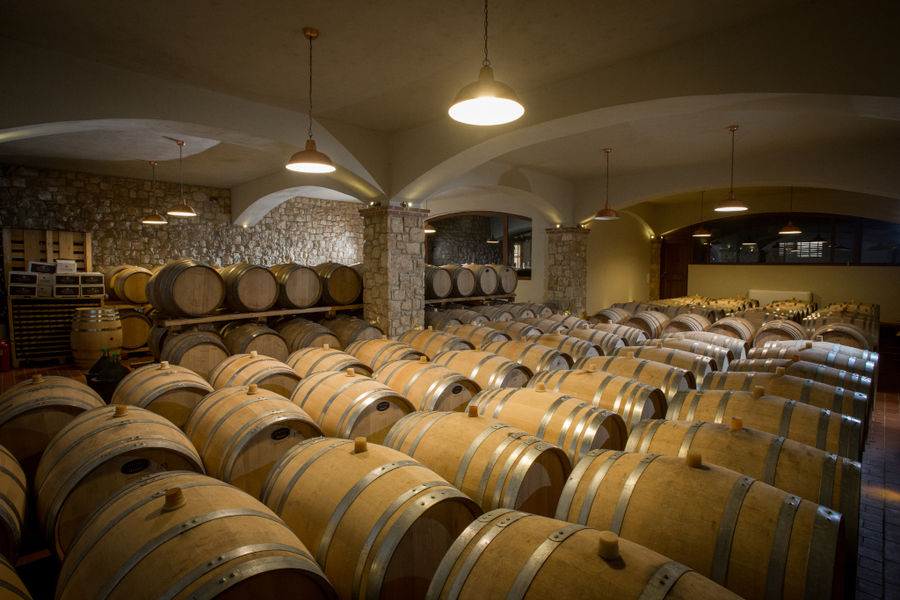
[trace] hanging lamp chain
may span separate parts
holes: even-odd
[[[610,177],[609,168],[609,159],[611,151],[610,147],[603,150],[606,155],[606,192],[605,190],[606,198],[606,203],[605,208],[609,209],[609,181]]]
[[[701,191],[700,208],[700,221],[701,227],[703,224],[703,209],[704,191]]]
[[[491,65],[488,54],[488,0],[484,0],[484,34],[483,38],[484,46],[484,52],[483,67],[490,67]]]
[[[313,35],[307,35],[308,43],[308,138],[313,139],[312,129],[313,109],[312,90],[313,80],[312,70],[313,66],[312,53],[312,47]]]
[[[179,140],[177,143],[179,147],[179,171],[180,179],[181,199],[182,203],[184,202],[183,179],[183,150],[184,142]]]
[[[732,135],[731,161],[731,166],[730,189],[730,195],[733,196],[734,186],[733,187],[734,173],[734,164],[735,142],[735,131],[737,130],[737,126],[732,125],[730,128]]]

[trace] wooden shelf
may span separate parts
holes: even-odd
[[[157,325],[164,327],[169,327],[227,321],[244,320],[281,316],[327,312],[332,313],[337,311],[356,310],[363,308],[364,304],[354,304],[350,305],[313,307],[301,309],[283,309],[249,313],[225,313],[200,317],[183,318],[169,317],[163,318],[157,321]]]
[[[73,319],[77,308],[102,306],[102,298],[31,298],[9,297],[8,301],[11,339],[11,353],[13,366],[17,368],[24,363],[29,362],[54,360],[65,363],[71,356],[71,343],[70,339]]]
[[[424,304],[435,304],[460,303],[476,301],[495,300],[506,300],[510,301],[515,299],[515,294],[499,294],[501,295],[479,296],[474,296],[450,298],[438,299],[426,299]]]

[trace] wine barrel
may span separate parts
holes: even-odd
[[[495,269],[489,265],[481,264],[469,264],[464,265],[471,270],[475,276],[475,295],[486,296],[496,294],[498,289],[499,281],[498,275]]]
[[[647,334],[642,330],[638,328],[622,324],[604,323],[595,323],[592,328],[598,330],[614,334],[622,338],[626,345],[638,345],[642,344],[648,340]]]
[[[475,349],[473,344],[457,336],[445,332],[430,330],[432,329],[418,330],[413,329],[407,331],[400,336],[399,340],[423,353],[430,359],[442,352],[449,350],[460,350]]]
[[[618,349],[624,347],[625,344],[621,337],[611,333],[591,328],[575,328],[568,330],[567,335],[585,340],[591,343],[598,351],[602,355],[607,355],[612,354]]]
[[[284,363],[269,357],[263,356],[251,351],[250,353],[233,355],[220,362],[210,373],[207,379],[215,389],[237,386],[247,386],[253,384],[285,397],[290,397],[301,377],[290,367]]]
[[[354,342],[359,340],[380,339],[384,334],[378,327],[362,319],[353,317],[339,316],[333,319],[325,320],[321,323],[330,329],[337,337],[344,349]]]
[[[661,390],[632,379],[599,371],[575,370],[557,370],[538,373],[532,378],[527,387],[536,387],[540,384],[547,389],[573,396],[591,404],[618,413],[623,419],[629,431],[640,421],[647,418],[662,418],[666,413],[666,398]]]
[[[319,277],[322,288],[320,303],[327,305],[348,305],[356,301],[362,292],[362,280],[355,270],[342,264],[331,262],[327,262],[315,266],[314,269]]]
[[[301,317],[295,317],[277,324],[275,328],[283,337],[292,352],[307,347],[320,347],[325,344],[337,349],[342,349],[343,345],[336,335],[329,328]]]
[[[137,310],[125,308],[119,308],[118,312],[122,330],[122,348],[128,350],[140,348],[147,345],[152,323],[151,319],[143,313]]]
[[[312,268],[294,263],[287,263],[269,267],[269,271],[274,275],[277,283],[277,304],[281,307],[287,309],[301,309],[313,306],[320,300],[322,292],[322,284],[316,271]]]
[[[600,311],[593,316],[596,322],[603,323],[617,324],[631,317],[633,313],[622,308],[608,308]]]
[[[74,419],[53,438],[40,460],[34,481],[37,515],[50,549],[61,559],[65,556],[79,528],[100,502],[108,498],[125,485],[149,474],[167,470],[183,470],[203,472],[202,462],[192,444],[176,426],[166,419],[147,410],[121,405],[113,405],[86,411]]]
[[[199,452],[207,474],[236,486],[254,497],[259,497],[264,479],[278,459],[297,443],[309,438],[321,436],[322,432],[310,416],[283,396],[261,389],[255,383],[248,386],[225,387],[209,394],[197,405],[184,426],[184,431]]]
[[[511,321],[515,318],[510,309],[510,304],[495,304],[493,305],[471,306],[470,310],[480,313],[485,317],[485,320],[477,324],[482,324],[486,321]]]
[[[131,372],[121,380],[112,397],[111,404],[125,404],[149,410],[164,417],[179,427],[183,427],[194,407],[208,394],[215,389],[204,379],[192,371],[183,367],[164,362],[146,365]]]
[[[813,347],[814,342],[807,342],[811,347],[796,347],[784,345],[755,348],[748,353],[747,358],[791,358],[796,355],[801,360],[820,364],[856,373],[875,379],[877,372],[877,361],[854,356],[834,350],[829,350],[822,348]]]
[[[664,327],[670,319],[666,314],[658,311],[648,310],[637,313],[625,320],[622,324],[640,329],[646,334],[648,338],[659,338]]]
[[[460,337],[469,342],[476,348],[480,348],[485,344],[497,341],[508,341],[510,337],[496,329],[489,327],[477,325],[459,325],[446,328],[445,331],[450,334]]]
[[[804,378],[853,391],[865,394],[871,399],[874,392],[872,380],[865,376],[820,364],[800,360],[796,356],[791,358],[773,359],[746,359],[732,362],[729,366],[730,371],[745,371],[774,372],[780,367],[784,368],[787,375]]]
[[[440,365],[429,363],[423,356],[420,360],[400,360],[391,362],[382,366],[373,372],[372,378],[390,387],[410,401],[417,410],[461,411],[481,389],[477,383],[464,375]]]
[[[807,337],[806,333],[802,327],[792,320],[784,319],[777,319],[765,323],[758,329],[753,341],[753,347],[763,347],[768,341],[783,340],[802,340]]]
[[[462,324],[480,325],[485,323],[490,319],[485,315],[472,310],[464,309],[447,309],[442,311],[449,316],[458,320]]]
[[[170,333],[166,336],[160,356],[160,362],[166,362],[184,367],[207,379],[215,368],[218,365],[228,357],[228,351],[220,336],[214,332],[206,331],[187,331],[179,334]]]
[[[426,355],[404,342],[389,339],[384,335],[382,339],[363,340],[355,342],[348,347],[347,351],[369,367],[373,371],[388,363],[399,360],[416,360]]]
[[[740,417],[745,426],[796,441],[824,451],[858,461],[861,456],[862,441],[860,421],[852,417],[777,396],[765,395],[762,386],[758,386],[752,391],[718,390],[693,390],[677,394],[669,403],[666,419],[686,421],[704,421],[716,423],[729,423],[733,417]]]
[[[336,600],[337,596],[324,574],[303,544],[271,510],[244,492],[223,482],[200,474],[180,472],[164,472],[140,479],[108,499],[99,500],[96,511],[86,520],[61,568],[56,597],[60,600],[74,600],[154,598],[265,598],[277,591],[310,600]]]
[[[715,363],[713,359],[707,356],[673,348],[646,346],[625,346],[613,352],[614,356],[626,357],[630,355],[637,359],[650,360],[680,368],[690,372],[693,376],[696,388],[696,382],[703,380],[706,375],[715,370]]]
[[[661,333],[665,333],[687,331],[702,331],[707,329],[711,324],[709,320],[702,315],[694,313],[682,313],[672,318],[662,329]]]
[[[0,587],[3,591],[4,595],[3,597],[9,600],[32,600],[32,596],[8,558],[0,554]]]
[[[146,293],[146,287],[152,275],[151,271],[142,267],[130,265],[121,265],[106,272],[106,278],[107,290],[111,297],[133,304],[146,304],[148,301]]]
[[[564,333],[570,328],[561,321],[546,317],[548,318],[521,319],[517,322],[531,326],[539,330],[543,334]]]
[[[851,323],[841,323],[839,322],[826,324],[814,330],[811,337],[816,340],[820,339],[825,342],[837,344],[848,347],[869,351],[873,350],[875,345],[875,340],[863,329]]]
[[[427,327],[432,327],[433,329],[442,330],[450,326],[461,325],[462,323],[458,318],[444,311],[426,310],[424,313],[424,322]]]
[[[441,267],[450,273],[452,281],[452,286],[450,296],[455,298],[472,296],[475,292],[476,286],[476,278],[474,272],[470,269],[466,267],[457,265],[445,265]]]
[[[605,598],[619,600],[738,600],[739,597],[687,567],[645,547],[611,533],[536,515],[497,508],[475,520],[455,541],[440,564],[428,590],[427,598],[435,600],[453,600],[457,598],[521,598],[525,600],[581,600],[589,598]]]
[[[154,360],[159,361],[161,356],[162,349],[166,338],[169,332],[168,328],[155,325],[150,330],[148,336],[147,345]]]
[[[26,505],[26,494],[27,482],[25,473],[12,453],[4,447],[0,445],[0,555],[14,562],[18,556],[21,543]],[[0,577],[0,590],[3,589],[2,577]]]
[[[603,450],[593,451],[576,465],[559,502],[556,518],[613,532],[655,550],[694,569],[745,598],[838,598],[843,592],[842,518],[839,513],[725,468],[701,462],[699,454],[690,454],[687,460],[677,457]],[[665,510],[660,510],[660,498],[665,498]]]
[[[351,368],[343,372],[323,371],[312,374],[303,379],[289,399],[313,417],[325,435],[346,438],[364,437],[379,444],[393,425],[405,415],[416,410],[411,402],[383,384],[370,378],[356,374]]]
[[[533,303],[520,303],[520,305],[524,306],[531,309],[534,314],[536,318],[547,318],[553,314],[553,310],[548,306],[543,304]]]
[[[486,510],[502,507],[519,509],[537,514],[551,514],[572,466],[562,450],[508,424],[478,415],[474,407],[466,413],[433,411],[413,413],[396,422],[383,444],[405,453],[434,470]]]
[[[694,331],[683,332],[664,334],[662,339],[685,339],[699,341],[709,344],[721,346],[727,348],[732,352],[733,358],[740,359],[747,357],[748,345],[745,341],[730,336],[704,331],[700,332]]]
[[[0,444],[12,453],[26,474],[28,481],[32,481],[40,458],[51,439],[76,416],[87,410],[105,406],[103,399],[94,391],[86,385],[68,377],[56,376],[44,376],[35,372],[31,377],[8,388],[0,396]]]
[[[287,342],[277,331],[261,323],[251,322],[235,322],[227,325],[222,331],[223,340],[230,354],[243,354],[255,351],[260,355],[267,356],[283,362],[290,352]]]
[[[547,370],[558,370],[570,368],[572,364],[571,357],[558,351],[539,344],[525,341],[512,340],[512,341],[491,342],[482,347],[482,350],[496,354],[526,366],[534,373]]]
[[[485,325],[503,333],[512,339],[525,340],[542,335],[544,333],[539,329],[520,321],[488,321]]]
[[[230,309],[236,312],[260,312],[265,311],[274,306],[278,296],[279,287],[275,275],[265,267],[246,263],[236,263],[222,268],[219,272],[225,284],[225,302]]]
[[[498,286],[495,293],[500,294],[513,294],[517,288],[518,278],[516,270],[509,266],[493,264],[490,266],[497,272],[498,280]]]
[[[734,355],[732,351],[725,347],[715,345],[700,341],[688,339],[668,338],[657,340],[648,340],[644,345],[652,345],[664,348],[670,348],[689,352],[707,357],[711,359],[710,366],[715,370],[727,370],[731,360],[734,360]]]
[[[619,414],[587,403],[580,399],[557,392],[548,391],[541,386],[534,388],[512,388],[487,390],[480,393],[471,400],[470,406],[476,406],[479,414],[513,425],[563,449],[573,464],[590,450],[602,448],[620,450],[624,448],[628,435],[624,421]]]
[[[196,317],[209,314],[223,303],[225,296],[225,284],[217,270],[206,264],[187,258],[182,258],[168,263],[157,270],[147,282],[146,290],[148,302],[165,314],[189,317]]]
[[[523,387],[533,375],[532,371],[525,366],[495,354],[478,350],[450,350],[438,354],[433,360],[434,364],[439,364],[462,374],[473,380],[483,389],[488,389],[510,387]]]
[[[546,318],[560,322],[565,325],[567,330],[574,329],[582,329],[589,328],[590,324],[586,320],[571,314],[555,313]]]
[[[350,353],[330,348],[326,345],[321,348],[301,348],[292,353],[285,362],[302,378],[319,371],[344,371],[349,368],[353,369],[356,373],[370,377],[373,370]]]
[[[91,308],[76,308],[72,323],[70,339],[72,353],[76,367],[86,371],[102,356],[103,350],[118,351],[122,349],[122,326],[117,310],[112,308],[89,307]]]
[[[274,511],[302,538],[310,541],[310,549],[334,584],[341,598],[371,598],[396,599],[423,598],[435,570],[452,542],[481,511],[477,505],[427,467],[390,448],[360,441],[317,438],[298,444],[276,464],[266,482],[261,498]]]
[[[752,322],[747,319],[736,317],[725,317],[714,322],[707,330],[709,332],[724,335],[745,341],[749,344],[753,341],[753,337],[757,328]]]
[[[537,315],[531,307],[525,304],[515,303],[509,303],[505,305],[507,310],[512,316],[514,320],[521,318],[536,318]]]
[[[545,334],[528,341],[552,348],[571,357],[574,362],[585,358],[596,357],[600,356],[600,351],[595,345],[588,341],[577,337],[561,334]]]
[[[448,297],[452,291],[453,285],[452,277],[449,271],[445,268],[431,265],[425,265],[425,298],[430,299],[442,299]]]
[[[693,373],[684,369],[650,360],[636,358],[632,355],[628,357],[616,356],[587,358],[576,362],[573,368],[578,369],[590,368],[632,378],[662,390],[668,400],[680,391],[697,387]]]

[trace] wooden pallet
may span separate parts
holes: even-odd
[[[20,229],[4,228],[2,232],[4,274],[14,271],[26,271],[29,261],[53,263],[57,259],[75,260],[78,271],[93,272],[92,258],[91,232],[75,232],[52,230]]]

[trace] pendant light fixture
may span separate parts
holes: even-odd
[[[153,208],[150,214],[141,220],[142,224],[153,225],[164,225],[168,223],[167,219],[157,211],[157,209]],[[152,176],[151,199],[155,198],[156,194],[156,167],[159,163],[156,161],[148,161],[152,168]]]
[[[308,41],[309,66],[308,71],[308,138],[306,142],[305,149],[293,154],[286,165],[287,169],[297,172],[310,173],[328,173],[333,172],[337,169],[328,156],[318,151],[312,132],[313,111],[312,96],[312,43],[319,35],[319,30],[309,27],[305,27],[302,32]]]
[[[718,212],[738,212],[748,210],[748,207],[742,202],[735,199],[733,182],[734,178],[734,161],[735,133],[739,127],[738,125],[732,125],[729,127],[732,137],[731,162],[731,171],[730,192],[727,200],[719,204],[714,210]]]
[[[604,148],[604,152],[606,155],[606,202],[604,208],[597,212],[594,217],[594,220],[607,221],[620,219],[620,217],[617,212],[610,207],[609,202],[609,158],[612,148]]]
[[[489,238],[486,241],[486,243],[491,244],[499,244],[499,240],[496,239],[493,235],[494,234],[490,234]]]
[[[436,233],[436,230],[433,225],[426,221],[424,228],[424,233],[427,234],[431,234]]]
[[[514,121],[522,116],[525,110],[511,87],[494,79],[493,71],[488,54],[488,0],[484,0],[484,57],[478,80],[463,87],[448,110],[449,116],[455,120],[467,124],[481,126],[490,126],[504,124]]]
[[[797,235],[802,234],[802,230],[798,227],[793,224],[790,217],[788,223],[779,230],[779,235]],[[792,209],[793,187],[791,187],[790,190],[789,210],[789,214],[792,214]]]
[[[700,226],[692,233],[692,237],[697,238],[707,238],[711,237],[711,233],[703,226],[703,198],[705,192],[701,191],[700,204]]]
[[[180,203],[168,210],[166,214],[170,216],[189,217],[196,217],[197,213],[191,206],[187,204],[184,194],[183,181],[183,147],[185,143],[183,140],[172,140],[179,146],[179,166],[180,188]]]

